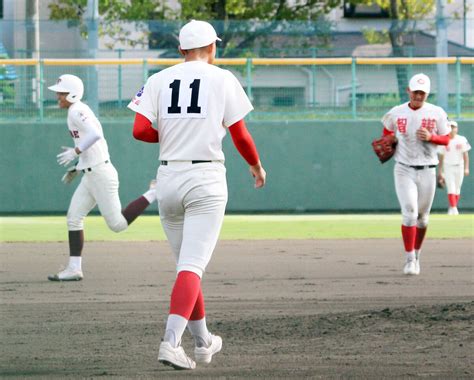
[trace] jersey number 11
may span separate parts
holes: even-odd
[[[198,106],[199,91],[200,85],[200,79],[196,79],[190,84],[191,92],[191,99],[190,106],[187,107],[187,114],[197,114],[201,113],[201,107]],[[181,114],[181,108],[182,107],[178,106],[179,100],[180,85],[181,81],[176,79],[168,86],[172,89],[171,100],[171,106],[168,107],[168,114]]]

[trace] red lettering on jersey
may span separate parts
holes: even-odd
[[[76,139],[77,138],[81,137],[79,135],[79,131],[77,130],[72,130],[74,131],[70,131],[71,137]]]
[[[406,132],[407,122],[407,118],[397,118],[397,126],[398,130],[400,133],[405,134]]]
[[[425,128],[426,129],[431,133],[435,127],[436,125],[436,119],[422,119],[421,128]]]
[[[457,150],[461,150],[462,148],[462,144],[456,144],[456,148]]]

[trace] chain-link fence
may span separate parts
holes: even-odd
[[[325,119],[365,119],[378,118],[390,108],[407,100],[405,91],[409,78],[414,74],[423,72],[432,78],[432,89],[428,101],[437,104],[438,86],[437,65],[447,65],[448,114],[458,119],[474,119],[474,58],[460,58],[373,59],[365,58],[291,59],[260,59],[256,58],[220,59],[216,61],[219,66],[232,71],[237,77],[253,102],[255,109],[250,116],[254,120],[270,121]],[[39,120],[64,117],[64,112],[58,109],[55,94],[46,88],[55,83],[60,75],[66,73],[77,75],[83,79],[86,88],[84,99],[102,118],[110,119],[131,118],[133,114],[125,107],[150,75],[181,61],[176,59],[122,59],[82,60],[78,59],[60,60],[55,59],[32,60],[3,60],[3,76],[0,80],[0,120],[27,119]]]

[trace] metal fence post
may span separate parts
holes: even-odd
[[[247,91],[247,95],[251,101],[253,100],[252,97],[252,58],[247,58],[246,67],[246,71]],[[248,117],[250,121],[251,115],[251,114],[250,113]]]
[[[42,59],[40,59],[38,64],[39,66],[39,84],[38,82],[39,89],[38,94],[39,92],[39,100],[38,98],[39,106],[39,120],[43,122],[44,116],[44,94],[43,90],[44,76],[44,64]]]
[[[316,65],[313,64],[311,67],[312,77],[311,89],[312,105],[310,105],[314,108],[317,104],[316,99],[316,91],[317,77],[316,79],[317,73],[317,69]],[[316,48],[311,48],[312,56],[312,58],[316,58],[317,54],[316,53]]]
[[[352,56],[351,70],[352,82],[352,118],[355,119],[357,118],[356,97],[356,58]]]
[[[462,100],[461,89],[461,61],[459,57],[457,57],[456,62],[456,117],[460,119],[461,113],[461,104]]]
[[[148,63],[146,58],[144,58],[143,61],[143,67],[142,65],[143,70],[142,75],[143,73],[143,83],[147,83],[146,82],[148,78]]]
[[[122,66],[120,63],[118,66],[118,105],[121,109],[122,105]],[[118,49],[118,58],[121,59],[122,57],[122,55],[123,49]]]

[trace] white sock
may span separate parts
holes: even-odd
[[[144,196],[150,204],[154,202],[156,199],[156,189],[151,189],[149,190],[143,194],[143,198]]]
[[[82,270],[82,257],[80,256],[70,256],[69,258],[69,262],[68,267],[74,270]]]
[[[212,343],[210,338],[210,334],[207,328],[206,319],[205,317],[200,320],[190,320],[188,323],[188,329],[194,337],[195,341],[195,345],[198,347],[208,347]]]
[[[406,260],[407,262],[416,260],[415,251],[410,251],[412,252],[406,252]]]
[[[420,258],[421,253],[421,249],[417,250],[415,250],[415,254],[416,260],[419,260]]]
[[[174,314],[170,314],[167,321],[165,333],[163,340],[170,343],[174,347],[178,347],[184,332],[189,321],[183,317],[179,315]]]

